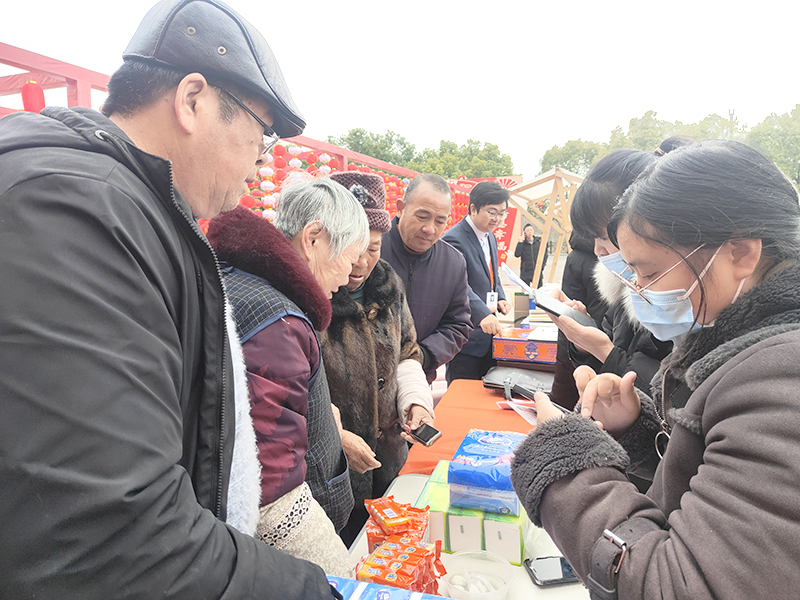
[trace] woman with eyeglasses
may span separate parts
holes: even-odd
[[[514,485],[534,523],[544,525],[596,598],[791,598],[800,590],[800,434],[800,207],[797,190],[770,160],[746,145],[731,141],[709,141],[682,147],[655,162],[626,192],[608,228],[633,274],[629,291],[637,317],[650,330],[669,329],[676,347],[663,362],[650,398],[634,387],[634,375],[596,374],[584,366],[575,371],[582,394],[581,413],[562,416],[543,394],[536,397],[540,425],[517,450],[512,469]],[[639,494],[623,475],[626,468],[642,471],[657,464],[653,484],[647,494]],[[672,407],[672,396],[685,387],[689,399],[680,410]]]
[[[689,142],[688,138],[674,136],[664,141],[654,153],[631,149],[618,149],[601,158],[590,170],[576,193],[570,211],[571,222],[577,235],[594,240],[594,254],[599,258],[593,269],[592,276],[599,298],[593,298],[594,308],[589,312],[581,302],[575,302],[559,289],[552,292],[555,297],[595,318],[600,327],[586,327],[567,317],[551,317],[568,341],[568,355],[574,365],[588,365],[598,373],[614,373],[621,376],[630,370],[637,373],[636,386],[649,393],[649,382],[658,370],[660,362],[672,349],[672,339],[651,332],[640,324],[633,313],[632,303],[625,282],[631,275],[616,246],[608,237],[607,227],[613,210],[623,193],[644,170],[671,149]],[[562,380],[561,369],[557,364],[557,379]],[[650,482],[637,482],[645,490]],[[565,270],[564,290],[568,288],[567,274]],[[593,314],[599,307],[606,311],[599,314]],[[572,379],[572,372],[567,376]]]

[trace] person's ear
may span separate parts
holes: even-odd
[[[396,211],[395,215],[399,221],[401,217],[406,205],[405,200],[399,197],[396,201]]]
[[[733,271],[733,275],[736,280],[741,280],[753,274],[758,266],[762,256],[762,240],[758,239],[742,239],[728,242],[731,247],[731,263]]]
[[[297,235],[299,238],[299,246],[302,254],[307,262],[311,262],[316,250],[315,246],[317,246],[327,234],[320,221],[317,220],[307,223]]]
[[[474,204],[470,204],[469,207],[469,214],[470,216],[474,216],[477,215],[478,211],[478,210]]]
[[[181,80],[177,87],[175,94],[173,108],[178,125],[185,133],[190,135],[196,131],[198,121],[204,110],[209,110],[210,95],[215,93],[201,73],[190,73]]]

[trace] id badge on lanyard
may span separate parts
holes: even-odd
[[[486,300],[486,304],[489,309],[493,313],[497,311],[498,305],[498,293],[493,291],[487,293]]]

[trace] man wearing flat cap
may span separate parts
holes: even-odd
[[[0,597],[79,599],[331,598],[333,594],[322,569],[278,552],[251,537],[258,514],[258,467],[243,372],[235,367],[242,356],[227,310],[215,256],[195,220],[234,208],[273,141],[302,132],[304,125],[266,41],[250,24],[218,0],[164,0],[148,12],[124,54],[124,63],[109,81],[109,96],[100,114],[88,109],[47,108],[40,114],[18,113],[0,120],[0,404],[0,548]]]

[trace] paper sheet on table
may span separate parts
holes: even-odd
[[[535,408],[525,405],[519,404],[512,400],[507,403],[512,409],[530,424],[535,427],[537,424],[537,413]]]
[[[527,337],[529,340],[540,341],[556,342],[558,338],[558,329],[555,325],[551,326],[544,326],[538,325],[531,330]]]

